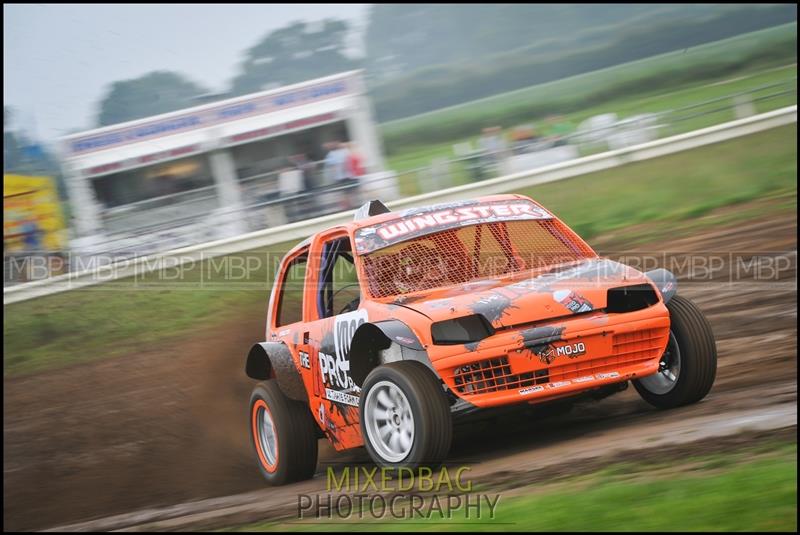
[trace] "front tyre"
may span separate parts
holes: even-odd
[[[422,466],[435,467],[443,461],[449,450],[452,438],[452,424],[450,407],[439,380],[424,364],[414,361],[398,361],[376,367],[367,377],[362,388],[360,400],[360,424],[366,450],[378,466],[416,468]]]
[[[656,374],[633,381],[634,386],[644,400],[656,407],[662,409],[672,408],[697,402],[706,396],[714,382],[717,368],[717,357],[715,340],[710,325],[700,310],[688,299],[676,295],[666,305],[670,313],[671,328],[669,341],[666,349],[661,358],[659,370]]]
[[[251,437],[260,471],[270,485],[279,485],[311,478],[315,473],[318,454],[318,442],[315,430],[316,424],[304,403],[287,398],[280,390],[275,380],[268,380],[258,384],[253,390],[250,400],[250,423]]]

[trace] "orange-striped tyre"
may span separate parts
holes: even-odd
[[[250,400],[250,421],[251,439],[260,471],[270,485],[279,485],[311,478],[315,473],[318,454],[318,442],[314,421],[307,406],[303,403],[287,398],[280,390],[274,379],[259,383],[253,390]]]

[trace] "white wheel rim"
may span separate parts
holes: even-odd
[[[258,438],[261,449],[269,465],[275,465],[277,454],[277,439],[275,434],[274,423],[268,410],[263,406],[258,408],[257,419]]]
[[[670,331],[670,336],[668,345],[660,359],[659,369],[656,374],[640,379],[640,384],[651,393],[659,395],[663,395],[669,393],[675,386],[680,376],[681,366],[681,355],[679,346],[677,340],[672,331]]]
[[[396,385],[388,381],[380,381],[373,386],[366,395],[363,418],[365,419],[365,426],[370,444],[383,460],[394,463],[399,462],[407,457],[414,443],[415,432],[414,419],[408,399],[401,389]]]

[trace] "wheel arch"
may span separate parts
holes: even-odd
[[[349,353],[350,375],[357,386],[361,387],[370,371],[381,364],[403,360],[412,360],[421,362],[429,368],[432,372],[436,373],[425,348],[416,335],[409,326],[398,320],[383,321],[362,323],[355,332],[351,341]]]
[[[289,349],[283,342],[262,342],[253,345],[249,351],[246,360],[245,371],[248,377],[255,379],[264,380],[275,378],[279,388],[288,398],[308,403],[308,396],[299,371],[295,364]]]
[[[664,304],[670,301],[677,292],[677,279],[673,273],[668,270],[662,268],[658,268],[644,273],[655,285],[662,296]]]

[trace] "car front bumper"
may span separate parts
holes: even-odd
[[[464,346],[464,350],[435,360],[434,365],[450,391],[476,407],[484,408],[528,402],[540,402],[650,375],[658,371],[659,361],[668,342],[670,322],[668,312],[661,302],[648,309],[620,314],[607,314],[601,311],[575,316],[526,329],[510,329],[502,331],[474,346]],[[538,340],[529,338],[531,332],[548,332],[558,335]]]

